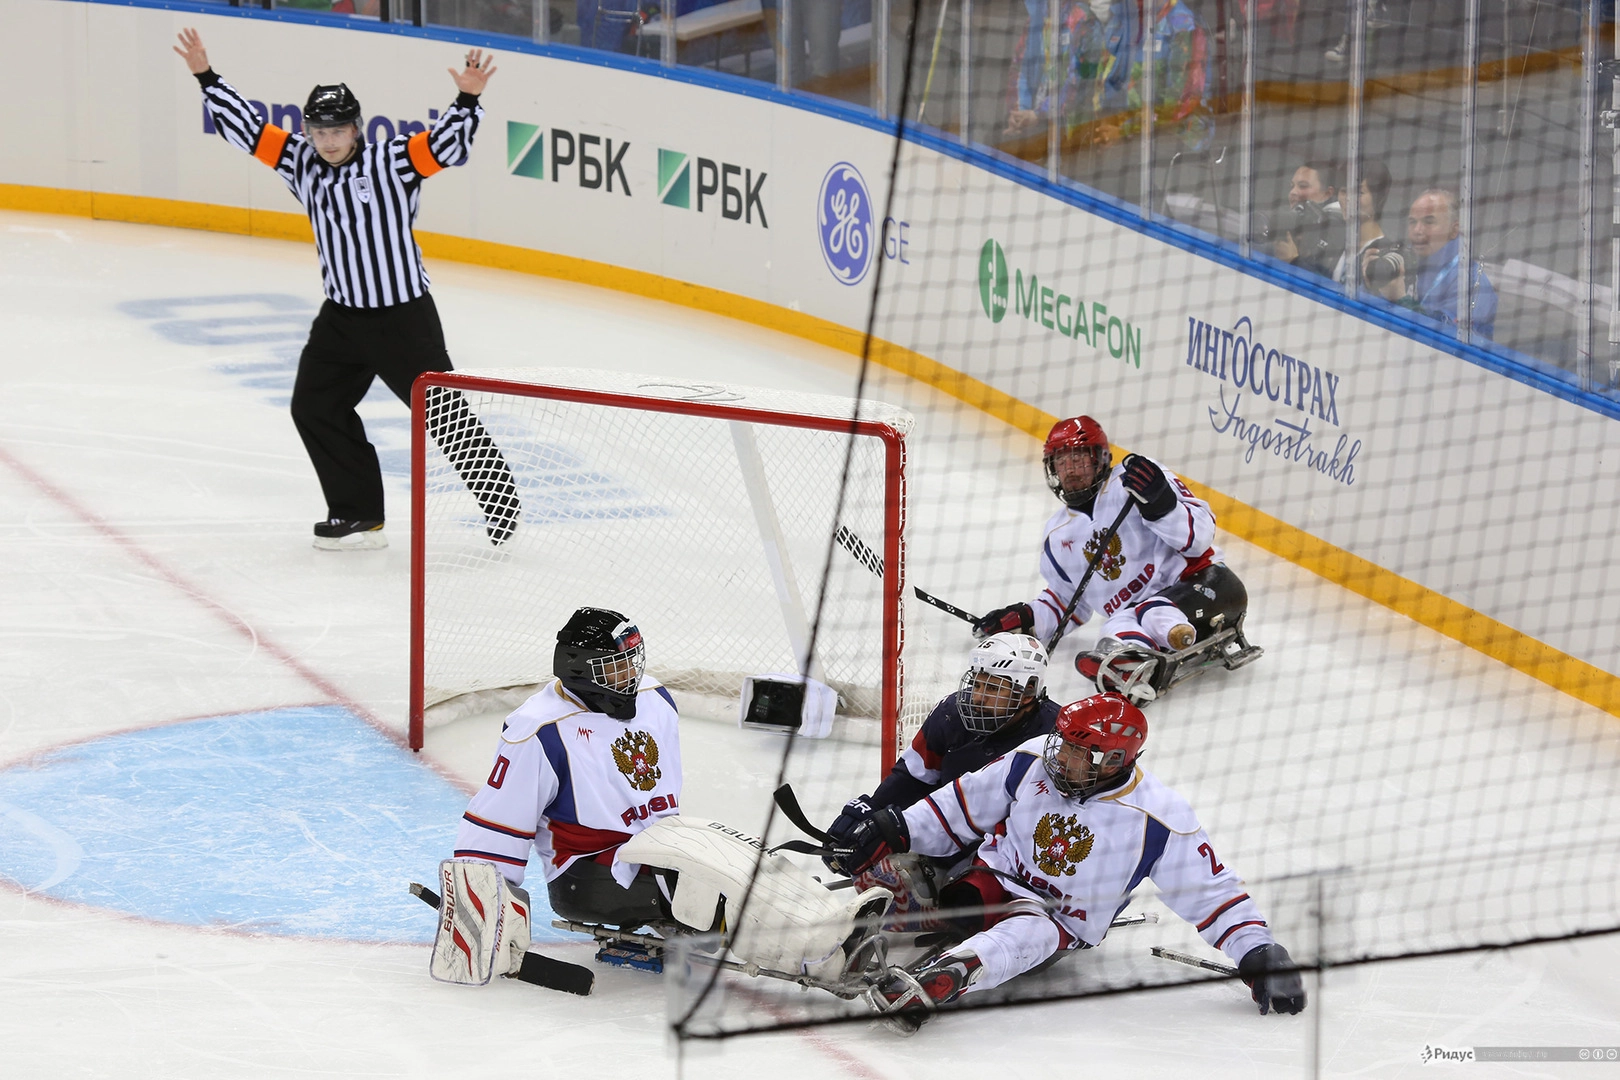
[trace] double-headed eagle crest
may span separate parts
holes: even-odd
[[[1094,844],[1094,836],[1087,826],[1078,822],[1074,816],[1065,817],[1055,813],[1048,813],[1041,818],[1033,832],[1035,861],[1040,870],[1047,875],[1058,876],[1066,874],[1076,865],[1088,857]]]
[[[642,731],[631,731],[615,740],[611,747],[615,765],[637,791],[651,791],[662,776],[658,767],[659,749],[651,735]]]
[[[1109,540],[1098,569],[1104,579],[1111,581],[1118,579],[1125,565],[1125,561],[1122,556],[1122,542],[1117,531]],[[1084,551],[1088,564],[1096,557],[1102,532],[1094,532],[1092,536],[1086,543]]]

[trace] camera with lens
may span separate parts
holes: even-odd
[[[1363,279],[1367,287],[1374,290],[1379,290],[1404,276],[1408,265],[1413,262],[1414,253],[1403,241],[1383,236],[1370,244],[1369,249],[1374,255],[1364,264]]]
[[[1291,236],[1298,251],[1295,265],[1325,276],[1332,275],[1345,248],[1345,223],[1343,214],[1337,204],[1306,201],[1296,204],[1288,204],[1273,213],[1257,213],[1252,237],[1258,243],[1273,243],[1285,236]]]

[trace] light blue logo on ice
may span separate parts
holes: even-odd
[[[852,286],[863,281],[872,263],[874,231],[871,201],[867,188],[858,170],[850,163],[840,162],[832,167],[823,180],[818,201],[818,222],[822,254],[830,271],[840,283]]]

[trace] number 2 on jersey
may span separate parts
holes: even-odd
[[[1197,851],[1209,859],[1211,867],[1212,876],[1219,875],[1224,869],[1224,865],[1218,862],[1216,857],[1211,847],[1207,842],[1199,845]]]

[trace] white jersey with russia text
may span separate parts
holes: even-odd
[[[1159,592],[1189,573],[1222,559],[1213,546],[1215,519],[1209,505],[1195,496],[1178,477],[1165,468],[1164,472],[1178,504],[1158,521],[1145,521],[1138,510],[1127,515],[1108,547],[1072,616],[1074,625],[1082,625],[1098,610],[1108,617]],[[1117,466],[1096,496],[1091,515],[1064,506],[1051,516],[1044,528],[1038,568],[1048,588],[1030,602],[1034,617],[1034,636],[1048,641],[1094,554],[1099,540],[1131,496],[1124,486]]]
[[[555,879],[580,857],[610,862],[614,879],[627,888],[640,868],[617,859],[617,848],[656,819],[677,813],[682,780],[677,711],[670,693],[649,676],[640,682],[635,718],[624,722],[587,708],[554,679],[507,717],[488,780],[470,800],[457,834],[454,856],[493,861],[511,883],[522,884],[531,849],[540,857],[546,882]]]
[[[974,773],[965,775],[905,811],[913,852],[944,856],[963,849],[981,834],[988,837],[978,850],[978,861],[1003,874],[1002,885],[1010,894],[1044,900],[1061,949],[1098,945],[1138,884],[1150,877],[1167,907],[1195,927],[1204,940],[1236,960],[1257,945],[1271,943],[1272,935],[1239,876],[1220,860],[1187,801],[1139,765],[1124,786],[1083,801],[1058,794],[1043,766],[1044,735]],[[1041,935],[1040,919],[1007,919],[1001,926]]]

